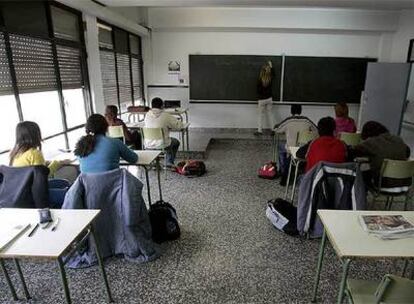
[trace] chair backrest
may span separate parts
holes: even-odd
[[[307,129],[308,130],[303,130],[299,132],[298,131],[296,143],[297,146],[301,146],[308,143],[310,141],[314,140],[318,135],[314,132]]]
[[[125,141],[125,138],[123,130],[123,126],[109,126],[108,128],[107,135],[108,137],[122,139],[122,141]]]
[[[414,160],[398,160],[384,159],[381,170],[381,177],[384,178],[384,177],[388,178],[401,179],[412,178],[414,175]]]
[[[164,132],[163,128],[147,128],[145,127],[141,129],[142,138],[142,142],[145,149],[145,141],[148,140],[158,140],[164,142]]]
[[[359,133],[355,133],[342,132],[339,136],[340,140],[341,140],[347,145],[352,147],[358,145],[361,141],[361,134]]]
[[[414,303],[414,281],[406,278],[400,277],[393,275],[385,275],[383,279],[379,285],[376,293],[377,297],[383,303]]]

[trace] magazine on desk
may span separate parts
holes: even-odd
[[[382,239],[397,239],[410,237],[414,237],[414,225],[402,215],[360,215],[360,221],[362,226],[365,231],[378,237]]]

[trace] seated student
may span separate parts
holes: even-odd
[[[132,145],[134,149],[139,150],[143,149],[142,148],[141,137],[139,133],[135,131],[134,132],[130,132],[129,130],[122,119],[118,118],[118,108],[114,105],[108,105],[105,110],[105,118],[109,126],[122,126],[126,144],[128,145]]]
[[[291,105],[291,116],[287,118],[278,124],[274,127],[276,133],[286,133],[286,145],[279,144],[279,164],[281,175],[281,179],[280,183],[282,186],[286,184],[287,177],[289,166],[290,161],[288,157],[287,151],[287,147],[296,146],[297,136],[299,132],[307,130],[317,132],[317,128],[313,122],[308,118],[304,116],[301,116],[302,106],[298,104]]]
[[[17,124],[16,129],[16,138],[15,145],[10,154],[10,166],[17,167],[23,167],[39,165],[44,165],[48,167],[50,172],[49,175],[53,176],[56,171],[62,166],[70,163],[70,160],[54,161],[49,162],[44,159],[41,149],[41,144],[42,138],[40,129],[36,122],[25,121]]]
[[[334,136],[335,128],[335,120],[331,117],[325,117],[320,119],[318,123],[318,129],[319,137],[316,139],[303,146],[298,150],[296,155],[297,157],[306,159],[306,165],[305,172],[308,172],[313,166],[322,161],[337,163],[346,162],[347,149],[345,145],[342,141],[338,139]]]
[[[120,157],[130,163],[135,163],[139,160],[137,154],[126,146],[121,140],[105,137],[108,127],[108,125],[103,115],[97,114],[92,114],[87,120],[85,128],[87,135],[80,138],[75,147],[74,154],[79,158],[80,166],[80,171],[83,173],[95,173],[107,171],[119,168]]]
[[[183,127],[183,123],[172,115],[162,110],[163,106],[163,100],[157,97],[152,100],[152,109],[146,114],[144,122],[146,128],[163,128],[164,132],[164,141],[144,139],[145,141],[145,147],[148,149],[159,149],[162,144],[168,146],[164,149],[166,150],[167,166],[174,167],[174,163],[175,159],[180,143],[176,138],[171,138],[169,135],[169,129],[179,129]]]
[[[336,127],[335,134],[338,135],[343,132],[351,133],[355,133],[356,131],[356,126],[354,120],[350,118],[348,113],[349,111],[347,104],[344,102],[338,102],[335,106],[335,113],[336,117],[335,119]]]
[[[377,185],[380,174],[381,167],[384,159],[403,160],[407,160],[410,155],[410,149],[399,136],[390,134],[387,128],[378,122],[374,121],[366,122],[362,128],[361,137],[363,141],[358,145],[351,149],[350,154],[354,157],[368,157],[370,161],[370,172],[365,173],[365,180],[368,185],[372,185],[373,181],[375,185]],[[390,187],[394,185],[389,184]]]

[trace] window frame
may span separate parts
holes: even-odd
[[[129,63],[129,74],[131,90],[131,105],[134,106],[135,104],[134,82],[133,75],[133,71],[132,58],[137,58],[140,69],[140,80],[141,78],[140,88],[142,99],[146,106],[146,101],[144,91],[144,78],[143,67],[144,65],[142,49],[142,39],[140,36],[106,22],[98,18],[98,23],[107,27],[111,28],[112,49],[104,47],[99,45],[99,51],[109,52],[113,53],[115,65],[114,67],[115,71],[116,81],[117,101],[117,105],[119,110],[119,116],[126,113],[121,111],[120,88],[119,84],[118,63],[117,54],[121,54],[128,55]],[[126,32],[127,36],[127,53],[122,53],[117,50],[115,35],[116,31]],[[138,39],[138,44],[139,54],[132,53],[131,48],[131,36]]]
[[[87,118],[92,112],[92,101],[90,89],[85,39],[84,32],[84,23],[82,17],[82,12],[66,6],[58,2],[42,1],[39,4],[44,6],[47,21],[48,33],[48,37],[37,35],[29,35],[25,33],[10,31],[6,28],[3,14],[3,10],[0,4],[0,30],[4,34],[5,50],[9,67],[11,81],[15,99],[19,121],[24,121],[23,111],[21,103],[15,68],[13,61],[13,50],[10,43],[10,35],[17,35],[46,40],[51,43],[54,70],[57,84],[57,89],[59,100],[59,105],[62,122],[63,131],[44,137],[43,140],[47,140],[64,134],[66,149],[69,149],[69,144],[68,133],[74,130],[84,127],[84,123],[73,127],[68,127],[66,113],[62,82],[60,71],[57,49],[58,46],[64,46],[79,49],[80,73],[82,80],[82,92],[85,111]],[[79,41],[61,39],[55,37],[54,32],[52,13],[52,6],[56,7],[75,15],[78,19]],[[11,150],[3,150],[0,154],[9,152]]]

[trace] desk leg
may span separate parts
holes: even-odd
[[[147,186],[147,191],[149,207],[151,207],[152,202],[151,201],[150,184],[148,170],[149,169],[145,166],[143,166],[145,171],[146,182]]]
[[[343,271],[340,286],[339,294],[338,295],[337,304],[341,304],[343,300],[345,291],[347,278],[349,267],[349,265],[351,261],[350,259],[346,259],[342,261],[344,262],[343,263],[342,267]]]
[[[183,151],[185,151],[185,141],[184,130],[182,130],[181,133],[182,150]]]
[[[158,182],[159,194],[160,201],[162,201],[162,197],[161,182],[161,178],[160,174],[161,176],[160,169],[160,161],[158,156],[156,159],[157,175]]]
[[[60,256],[57,260],[58,266],[60,271],[62,282],[63,287],[66,300],[67,304],[71,304],[71,299],[68,285],[64,264],[61,257]]]
[[[14,259],[15,265],[21,282],[25,296],[27,300],[31,299],[31,297],[28,290],[23,274],[19,263],[18,259]]]
[[[18,299],[15,289],[12,283],[6,268],[2,259],[0,259],[0,265],[4,274],[6,281],[13,298],[13,300],[17,301]]]
[[[294,200],[295,191],[297,180],[298,173],[300,162],[301,161],[297,161],[296,163],[294,176],[294,180],[292,189],[291,200],[292,205]]]
[[[187,127],[186,132],[186,140],[187,154],[189,151],[189,131]]]
[[[184,112],[186,120],[186,123],[188,123],[188,115],[187,111],[185,112]]]
[[[112,296],[110,289],[109,284],[104,266],[102,258],[99,251],[99,245],[96,237],[95,236],[93,228],[91,224],[91,235],[93,238],[95,242],[95,251],[98,261],[102,276],[102,277],[104,281],[105,287],[109,302],[114,302]]]
[[[313,292],[313,296],[311,302],[316,302],[316,298],[319,284],[322,265],[324,255],[324,251],[326,246],[326,238],[327,238],[325,229],[324,229],[321,242],[318,260],[317,269],[314,286]]]

